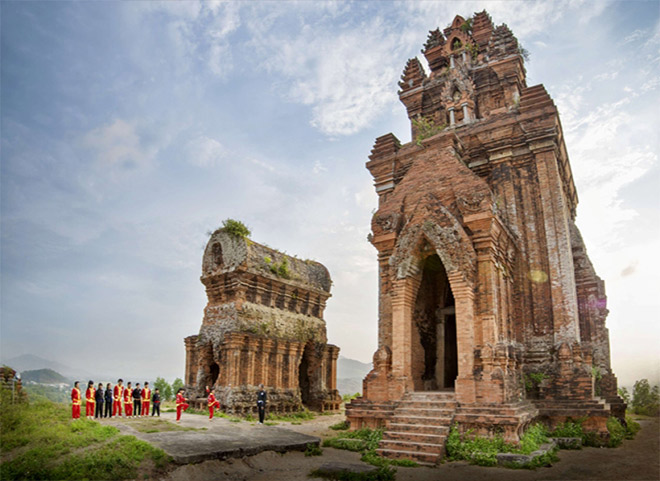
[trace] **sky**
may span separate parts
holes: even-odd
[[[408,59],[416,56],[426,65],[421,51],[429,30],[446,27],[458,13],[466,17],[486,8],[496,25],[506,23],[531,55],[526,65],[528,86],[543,83],[558,107],[579,199],[577,220],[596,270],[606,283],[613,368],[623,386],[659,374],[660,166],[659,159],[660,1],[556,1],[348,2],[196,2],[175,2],[2,2],[0,58],[1,356],[5,359],[28,353],[94,372],[172,378],[184,376],[184,337],[198,333],[207,299],[200,278],[202,254],[209,235],[226,218],[240,219],[251,228],[253,240],[327,265],[335,284],[325,313],[329,342],[339,346],[343,356],[369,363],[377,345],[377,251],[366,240],[377,201],[371,177],[364,166],[376,137],[391,132],[404,142],[411,141],[405,107],[398,101],[397,82]]]

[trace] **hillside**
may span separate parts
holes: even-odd
[[[365,363],[355,360],[346,358],[339,356],[337,363],[337,388],[341,395],[358,393],[362,393],[362,382],[364,378],[372,368],[372,363]]]
[[[36,370],[27,370],[22,372],[21,375],[23,382],[28,382],[30,381],[43,384],[49,384],[70,383],[70,380],[65,377],[59,373],[51,369],[40,369]]]

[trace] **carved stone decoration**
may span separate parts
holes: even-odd
[[[199,397],[194,403],[205,406],[205,386],[214,387],[222,406],[226,411],[242,414],[255,411],[258,384],[264,384],[268,392],[270,410],[284,412],[297,411],[305,407],[321,411],[338,409],[341,400],[336,388],[336,364],[339,348],[328,343],[323,312],[330,293],[331,280],[327,269],[318,262],[297,259],[242,237],[229,234],[221,229],[213,233],[209,240],[203,257],[201,282],[205,284],[208,300],[199,334],[185,338],[186,354],[185,382],[190,395]]]

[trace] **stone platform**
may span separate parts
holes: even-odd
[[[116,418],[102,422],[116,426],[125,434],[132,435],[162,449],[179,464],[195,463],[215,459],[221,460],[255,455],[264,451],[273,451],[282,453],[290,451],[304,451],[308,444],[320,445],[320,438],[295,432],[285,428],[257,424],[246,422],[232,422],[222,418],[215,418],[210,422],[206,416],[184,413],[179,426],[207,430],[189,431],[169,431],[154,433],[142,433],[132,427],[134,419]],[[175,413],[163,413],[160,418],[175,423]]]

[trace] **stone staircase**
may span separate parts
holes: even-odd
[[[377,450],[378,454],[391,459],[410,459],[424,465],[434,465],[442,459],[444,453],[445,443],[457,404],[456,404],[454,392],[412,392],[406,393],[394,412]]]

